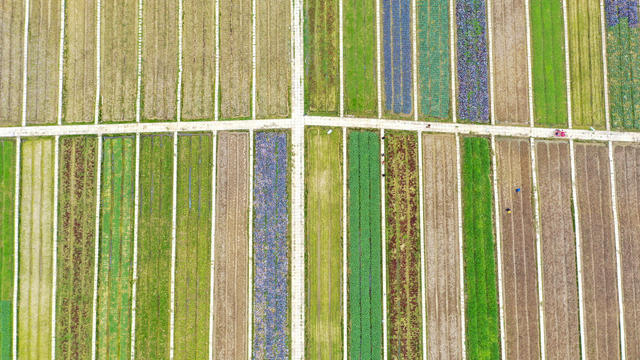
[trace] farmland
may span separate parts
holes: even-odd
[[[456,2],[456,12],[457,80],[457,90],[458,118],[463,121],[479,122],[484,123],[489,122],[489,93],[488,64],[486,0],[461,0]]]
[[[91,356],[94,266],[96,198],[96,190],[97,140],[95,136],[85,136],[83,137],[63,137],[60,141],[61,152],[60,169],[59,202],[60,209],[57,260],[56,321],[56,359],[74,359],[87,358]]]
[[[21,359],[39,360],[51,358],[53,261],[54,177],[54,153],[55,143],[52,137],[23,141],[21,151],[20,216],[20,237],[18,293],[18,343],[17,356]]]
[[[22,95],[23,53],[23,48],[22,44],[24,33],[24,6],[23,1],[15,0],[7,0],[0,3],[0,126],[14,126],[20,124],[21,115]]]
[[[169,350],[169,328],[171,276],[172,220],[173,137],[168,134],[148,134],[140,136],[140,171],[139,208],[137,289],[136,308],[136,340],[135,353],[137,358],[146,359],[155,359],[168,358]]]
[[[219,0],[219,17],[220,21],[219,30],[219,45],[220,57],[219,61],[220,77],[220,118],[225,119],[251,118],[252,54],[252,2],[248,0]]]
[[[350,115],[377,116],[377,79],[376,34],[376,5],[375,0],[349,0],[343,2],[343,62],[344,80],[344,112]]]
[[[569,143],[563,142],[537,141],[535,145],[539,199],[540,219],[542,282],[544,313],[544,328],[546,353],[549,358],[562,359],[580,358],[580,344],[576,263],[575,238],[572,210],[571,168],[569,154]]]
[[[381,254],[382,250],[381,233],[380,140],[378,132],[362,131],[353,131],[348,134],[348,182],[349,186],[348,201],[349,222],[348,233],[348,273],[350,277],[348,282],[349,336],[349,353],[352,359],[382,359],[382,270]]]
[[[130,359],[131,342],[131,304],[132,300],[134,208],[135,136],[104,137],[101,182],[99,259],[98,268],[98,283],[96,345],[96,357],[102,359],[109,358]]]
[[[305,287],[306,291],[305,318],[305,351],[306,357],[317,359],[329,359],[341,357],[343,349],[342,324],[343,320],[342,306],[342,193],[342,130],[334,127],[329,135],[328,128],[319,128],[313,127],[306,130],[305,149],[305,192],[306,228],[305,251]]]
[[[12,345],[13,316],[12,311],[13,307],[14,247],[14,227],[15,177],[16,171],[15,166],[16,144],[13,139],[2,139],[0,142],[0,223],[1,227],[0,234],[0,358],[10,358],[12,354],[11,343]]]
[[[474,359],[500,359],[500,349],[496,265],[495,242],[493,230],[491,167],[490,147],[487,139],[479,137],[467,137],[463,139],[462,160],[463,227],[464,261],[464,272],[466,315],[466,341],[467,357]]]
[[[219,132],[217,142],[216,213],[214,289],[214,329],[214,359],[235,358],[246,358],[248,353],[247,345],[248,283],[248,247],[250,239],[248,238],[249,184],[249,134],[245,132]]]
[[[536,359],[540,357],[540,342],[538,308],[536,242],[533,213],[530,145],[528,140],[499,138],[496,142],[498,191],[501,241],[502,245],[502,278],[504,298],[505,348],[507,358],[528,359]],[[511,209],[511,214],[502,209]]]
[[[329,114],[336,115],[339,110],[339,19],[338,0],[328,0],[324,1],[304,1],[304,58],[305,113],[316,115]]]
[[[177,176],[175,291],[174,359],[190,359],[207,357],[209,353],[209,322],[211,255],[211,227],[212,139],[211,134],[196,133],[192,134],[179,134],[178,139],[178,163]]]
[[[638,339],[640,328],[640,315],[637,310],[640,306],[640,279],[638,275],[640,271],[640,242],[637,235],[640,231],[638,217],[640,213],[640,208],[637,200],[640,193],[640,167],[638,166],[640,158],[640,147],[632,145],[621,145],[615,145],[614,153],[616,186],[621,248],[621,265],[622,291],[626,344],[626,357],[631,359],[640,357],[640,343]]]
[[[423,161],[422,166],[423,182],[425,268],[427,349],[428,358],[438,358],[453,359],[462,357],[461,315],[460,291],[460,239],[458,235],[458,213],[456,204],[458,196],[457,185],[457,170],[456,141],[454,136],[449,134],[437,135],[424,133],[422,141]]]
[[[255,359],[289,359],[291,338],[289,323],[290,306],[289,305],[290,283],[289,260],[289,190],[288,186],[289,172],[288,133],[281,131],[259,132],[255,134],[254,182],[253,255],[253,325],[254,333],[252,345],[252,354]]]
[[[562,1],[530,0],[530,9],[532,75],[534,118],[535,124],[542,126],[567,126],[567,101],[565,63],[564,26]]]
[[[640,66],[640,31],[638,27],[638,0],[630,0],[618,2],[609,0],[605,2],[606,24],[606,35],[608,78],[611,124],[613,128],[622,129],[640,129],[640,75],[637,71]]]
[[[451,82],[449,36],[449,2],[445,0],[417,0],[417,20],[418,85],[419,116],[424,119],[445,121],[451,119]]]
[[[574,127],[584,127],[605,128],[603,72],[603,66],[599,0],[567,0],[567,8],[569,47],[569,59],[571,86],[572,119]]]
[[[385,112],[390,115],[396,115],[407,116],[413,114],[413,93],[412,80],[413,72],[412,65],[411,0],[382,0],[382,27],[383,61],[384,97]]]
[[[415,133],[403,132],[386,132],[385,137],[386,179],[385,183],[386,199],[386,238],[387,274],[388,340],[388,354],[390,358],[419,358],[422,352],[421,341],[420,253],[418,202],[418,158],[417,137]]]
[[[576,143],[575,153],[577,198],[579,212],[580,232],[582,247],[579,255],[582,259],[582,282],[584,309],[584,322],[586,350],[585,357],[590,358],[620,359],[618,303],[613,217],[609,173],[608,150],[604,144]]]

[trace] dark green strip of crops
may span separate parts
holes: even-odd
[[[621,18],[617,25],[607,28],[607,48],[609,93],[612,127],[620,129],[640,129],[640,28],[629,26],[627,18]]]
[[[12,343],[12,311],[14,264],[14,227],[15,181],[15,167],[16,145],[14,139],[2,139],[0,142],[0,358],[5,359],[11,358],[12,353],[11,349]]]
[[[463,174],[463,228],[466,307],[466,326],[467,332],[466,341],[467,351],[469,359],[500,359],[497,290],[495,256],[495,243],[493,231],[492,210],[491,159],[489,143],[486,138],[478,137],[466,137],[464,142],[462,170]]]
[[[349,135],[349,169],[349,256],[348,260],[349,272],[349,339],[350,359],[380,359],[382,354],[382,304],[381,261],[381,212],[380,177],[380,146],[378,133],[353,131]]]

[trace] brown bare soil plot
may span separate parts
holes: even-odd
[[[581,254],[583,269],[582,279],[584,310],[584,322],[586,350],[586,359],[620,359],[618,303],[614,235],[611,194],[609,175],[608,148],[603,144],[576,143],[575,148],[576,180],[581,242]]]
[[[423,134],[423,157],[424,231],[426,278],[427,338],[427,358],[458,359],[462,357],[460,285],[460,240],[458,236],[457,187],[456,144],[454,135],[443,135]]]
[[[545,343],[547,359],[580,359],[579,313],[576,264],[575,237],[573,225],[572,204],[571,172],[568,142],[537,141],[536,146],[537,171],[541,229],[542,267],[543,271],[542,278],[545,327]]]
[[[540,355],[538,298],[537,287],[537,271],[534,221],[532,199],[532,191],[530,145],[528,140],[503,138],[496,141],[499,205],[502,242],[502,258],[506,352],[505,357],[511,359],[538,359]],[[511,214],[504,210],[511,209]],[[520,192],[515,191],[520,188]]]
[[[218,137],[217,151],[216,200],[216,221],[214,287],[214,359],[238,359],[247,357],[247,316],[248,260],[248,224],[249,164],[248,160],[249,140],[248,133],[235,132],[219,132]]]
[[[0,126],[15,126],[21,124],[22,87],[23,71],[23,47],[24,25],[24,2],[21,0],[5,0],[0,3]]]
[[[494,94],[496,123],[529,124],[527,45],[527,40],[525,4],[525,0],[499,0],[492,3],[493,29],[493,45],[494,81],[495,90]]]
[[[192,120],[213,119],[214,99],[215,55],[215,30],[216,26],[215,19],[215,0],[198,0],[194,1],[184,1],[183,48],[183,93],[181,118],[185,120]]]
[[[100,100],[101,104],[101,122],[131,122],[135,120],[137,83],[137,53],[138,49],[137,40],[138,0],[101,0],[101,62],[100,66],[101,80]]]
[[[291,63],[290,59],[291,51],[291,29],[290,22],[291,2],[287,0],[264,0],[258,2],[256,18],[257,19],[256,38],[257,43],[256,68],[257,75],[256,82],[256,117],[261,118],[279,118],[288,117],[290,113],[290,101]]]
[[[622,281],[624,318],[626,346],[626,355],[628,359],[640,359],[640,238],[638,234],[640,234],[640,148],[636,145],[616,145],[614,152],[617,199],[619,222],[622,268]]]
[[[174,0],[143,1],[143,15],[142,54],[143,68],[142,75],[143,97],[143,106],[142,119],[147,120],[157,120],[164,121],[176,119],[176,107],[178,64],[178,1]]]
[[[67,123],[88,123],[94,121],[94,116],[96,88],[96,1],[76,0],[66,0],[65,18],[66,22],[65,29],[64,86],[65,91],[64,98],[64,116],[63,121]]]
[[[52,124],[57,122],[58,102],[60,27],[61,5],[59,0],[34,0],[30,2],[28,41],[27,76],[27,115],[26,120],[28,124]]]
[[[220,57],[219,61],[220,77],[220,117],[226,119],[247,118],[251,116],[252,55],[252,0],[221,0],[219,4],[219,16],[220,22],[219,45]]]

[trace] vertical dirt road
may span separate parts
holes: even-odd
[[[220,15],[219,42],[220,60],[219,66],[220,72],[220,118],[227,119],[247,118],[251,116],[252,57],[252,0],[219,0],[219,7]]]
[[[24,13],[24,1],[18,0],[8,0],[0,2],[0,126],[15,126],[21,124],[22,96],[23,62],[23,50],[24,22],[25,18]]]

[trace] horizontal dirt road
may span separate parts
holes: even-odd
[[[18,0],[8,0],[0,2],[0,126],[18,126],[21,122],[22,100],[23,56],[23,50],[24,22],[25,18],[24,13],[24,1]]]

